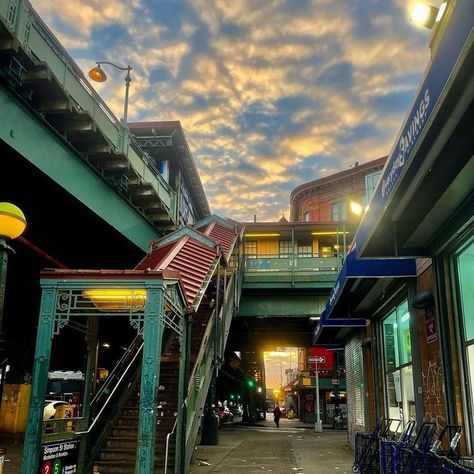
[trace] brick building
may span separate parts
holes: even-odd
[[[300,185],[290,194],[290,221],[310,221],[314,222],[325,221],[357,221],[361,218],[350,211],[351,202],[357,203],[364,208],[374,190],[385,163],[387,156],[361,164],[357,163],[351,168],[341,172]]]

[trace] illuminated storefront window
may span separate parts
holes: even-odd
[[[405,301],[391,312],[382,322],[384,354],[385,390],[386,398],[387,416],[396,419],[400,419],[405,423],[415,418],[415,403],[413,377],[410,328],[410,316],[407,302]]]
[[[457,261],[459,288],[459,293],[460,309],[462,313],[462,338],[465,354],[465,360],[466,378],[469,384],[469,388],[466,394],[467,398],[466,403],[468,407],[468,412],[472,413],[474,406],[474,243],[472,243],[458,255]],[[474,433],[474,422],[471,415],[465,418],[470,419],[471,427],[471,433]]]

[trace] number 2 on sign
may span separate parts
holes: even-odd
[[[41,474],[52,474],[52,468],[51,461],[46,461],[43,465],[42,467]]]

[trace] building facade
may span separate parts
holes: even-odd
[[[312,221],[344,221],[359,222],[361,214],[354,213],[351,209],[351,203],[359,204],[361,211],[365,208],[376,186],[387,157],[383,157],[363,164],[356,163],[352,168],[341,172],[300,185],[290,194],[290,220],[299,222]]]

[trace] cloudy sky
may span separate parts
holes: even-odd
[[[213,212],[241,220],[252,220],[254,213],[260,220],[276,220],[284,213],[288,216],[289,193],[300,184],[350,167],[355,161],[364,162],[388,154],[429,59],[429,31],[416,28],[407,19],[411,0],[66,0],[31,0],[32,4],[86,73],[98,59],[133,65],[129,120],[181,120]],[[121,116],[123,105],[123,75],[107,70],[111,80],[96,87],[117,116]]]

